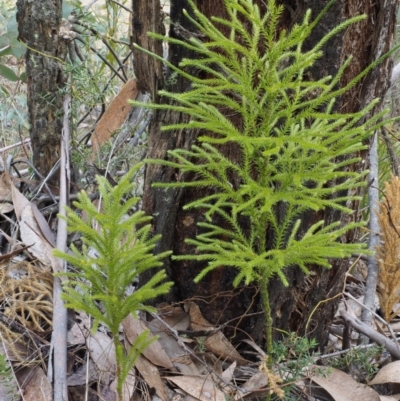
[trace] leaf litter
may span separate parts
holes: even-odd
[[[149,317],[148,321],[128,315],[120,328],[121,338],[128,350],[136,337],[148,328],[157,338],[144,352],[128,375],[123,392],[124,401],[144,399],[163,400],[193,399],[202,401],[215,400],[225,401],[226,397],[237,400],[254,396],[261,397],[269,392],[267,374],[258,370],[259,363],[244,358],[224,335],[223,328],[213,325],[204,318],[197,304],[189,300],[182,305],[159,305],[158,314]],[[7,286],[14,296],[24,282],[24,294],[31,293],[18,304],[31,305],[29,310],[13,308],[12,314],[5,301],[11,297],[10,293],[1,293],[0,326],[2,334],[1,351],[13,365],[18,385],[24,395],[24,400],[41,400],[46,401],[51,399],[51,385],[46,376],[46,362],[51,330],[51,273],[60,269],[59,261],[53,257],[54,233],[46,219],[37,206],[21,193],[8,174],[4,173],[0,176],[0,212],[7,215],[14,224],[14,234],[1,231],[7,246],[3,247],[6,252],[0,255],[3,289]],[[91,332],[90,317],[82,313],[73,313],[68,331],[69,371],[68,384],[72,401],[81,399],[79,394],[88,387],[92,398],[113,401],[115,396],[115,350],[106,328],[101,326],[95,334]],[[400,395],[379,395],[375,389],[377,385],[385,386],[400,384],[400,372],[399,361],[394,361],[381,368],[374,379],[365,384],[360,384],[348,374],[334,368],[310,367],[295,384],[296,391],[305,399],[318,399],[318,395],[337,401],[360,399],[367,401],[400,399]],[[358,301],[349,300],[340,307],[352,311],[355,319],[359,318],[360,310],[357,303],[362,295],[356,289],[362,286],[365,276],[348,274],[346,291],[353,293]],[[248,338],[246,343],[255,349],[259,359],[264,358],[263,351]],[[390,336],[388,327],[377,322],[376,328]],[[340,349],[342,338],[335,334],[336,347]],[[400,323],[394,321],[391,325],[392,331],[398,331]],[[13,334],[5,335],[8,330]],[[357,336],[350,341],[356,341]]]

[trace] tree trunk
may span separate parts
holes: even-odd
[[[64,59],[66,47],[64,42],[59,36],[59,32],[62,15],[62,0],[43,0],[39,1],[17,0],[17,17],[19,33],[19,39],[27,46],[26,53],[26,64],[28,103],[31,143],[33,151],[33,163],[40,175],[46,177],[60,158],[60,144],[63,115],[63,94],[61,90],[65,84],[60,61]],[[56,175],[52,180],[54,184],[57,180]]]
[[[334,3],[314,30],[312,36],[305,45],[305,50],[314,45],[331,29],[350,17],[364,13],[368,16],[366,20],[343,31],[325,45],[322,56],[310,71],[309,78],[316,79],[328,75],[335,75],[338,69],[349,56],[353,56],[353,61],[343,76],[340,84],[344,85],[379,57],[389,50],[393,39],[398,1],[380,0],[373,2],[369,0],[342,0]],[[335,260],[330,270],[309,266],[312,273],[308,278],[296,267],[285,270],[290,287],[284,287],[278,279],[271,281],[270,296],[275,328],[295,332],[299,335],[312,334],[322,347],[326,342],[328,325],[332,320],[343,284],[345,273],[349,266],[347,260]],[[193,279],[204,266],[199,263],[167,261],[165,268],[176,286],[166,301],[178,301],[190,298],[196,298],[207,319],[214,323],[227,321],[260,310],[256,288],[238,288],[232,291],[232,282],[237,272],[230,269],[213,270],[200,284],[194,284]],[[155,189],[150,186],[154,182],[169,182],[177,179],[177,172],[160,166],[151,165],[146,168],[143,204],[144,210],[154,217],[154,232],[162,235],[157,251],[172,249],[175,254],[185,254],[194,252],[183,240],[196,236],[197,224],[203,217],[199,210],[182,211],[182,206],[198,196],[198,190]],[[376,97],[383,97],[390,79],[391,63],[386,59],[356,86],[336,102],[338,111],[347,112],[357,111]],[[155,112],[149,135],[148,158],[165,158],[168,150],[180,147],[189,148],[196,138],[196,132],[160,132],[160,126],[183,120],[184,116],[169,112]],[[150,92],[154,101],[164,101],[157,98],[157,89],[172,87],[174,91],[184,91],[188,85],[180,76],[176,79],[165,70],[163,77],[161,63],[140,52],[136,52],[134,67],[140,89]],[[147,31],[160,30],[159,0],[134,0],[133,5],[134,42],[161,55],[161,50],[154,41],[144,36]],[[315,18],[327,3],[317,0],[281,0],[286,7],[282,20],[281,29],[289,29],[304,16],[306,10],[310,8]],[[187,31],[194,31],[182,14],[182,9],[191,10],[185,0],[171,1],[171,25],[170,36],[182,39]],[[207,16],[226,16],[223,0],[197,0],[197,7]],[[327,223],[344,219],[339,211],[327,210],[323,213],[308,213],[303,216],[304,229],[323,218]],[[264,320],[253,316],[242,321],[241,327],[259,342],[263,337]],[[169,60],[177,64],[184,57],[193,57],[188,50],[171,45],[169,49]],[[233,157],[238,157],[235,148],[226,148],[226,153]],[[254,0],[264,12],[265,1]],[[353,241],[356,233],[350,233],[344,241]],[[361,214],[355,212],[352,218],[359,219]],[[238,320],[232,322],[232,326],[237,325]]]

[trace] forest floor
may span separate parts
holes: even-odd
[[[207,321],[194,301],[190,299],[175,305],[159,305],[156,313],[142,314],[136,319],[131,313],[120,326],[120,340],[127,350],[145,329],[157,338],[145,350],[129,373],[124,385],[123,400],[221,401],[265,398],[270,392],[272,399],[353,401],[400,400],[400,350],[398,345],[399,317],[395,314],[389,323],[375,312],[372,327],[363,328],[360,321],[367,271],[366,262],[360,258],[351,262],[343,288],[339,310],[329,330],[329,341],[323,354],[315,353],[316,344],[311,340],[290,334],[275,345],[274,366],[269,369],[265,352],[250,337],[240,343],[232,343],[226,333],[224,324],[217,326]],[[53,329],[53,254],[58,223],[59,189],[34,176],[28,132],[25,85],[21,79],[14,81],[1,75],[0,130],[0,396],[0,401],[52,401],[52,385],[49,376],[50,341]],[[77,128],[71,146],[73,182],[70,201],[76,200],[78,190],[85,189],[96,207],[101,209],[95,175],[99,174],[107,177],[110,183],[116,183],[127,171],[131,165],[143,159],[146,151],[146,131],[151,117],[142,109],[123,111],[122,107],[132,95],[131,80],[121,91],[121,84],[114,82],[104,95],[105,111],[88,97],[73,109],[80,116],[90,108],[90,112]],[[80,311],[69,311],[67,344],[68,350],[68,388],[70,401],[115,401],[116,375],[116,355],[109,328],[102,324],[94,332],[92,317]],[[1,62],[20,76],[23,70],[23,58],[9,56]],[[140,173],[135,179],[135,196],[142,196],[143,177]],[[374,340],[371,345],[357,345],[360,331]],[[80,247],[83,241],[75,233],[69,233],[68,242]],[[91,145],[93,138],[101,138],[101,151],[94,151]],[[89,93],[86,87],[81,89],[80,95]],[[132,282],[132,291],[136,290],[137,282]],[[168,4],[163,11],[168,14]],[[81,79],[90,81],[87,75]]]

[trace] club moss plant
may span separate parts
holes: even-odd
[[[156,311],[144,303],[168,292],[173,283],[165,281],[166,275],[164,270],[155,271],[152,279],[133,292],[129,290],[133,282],[145,271],[149,269],[159,268],[162,264],[161,260],[171,253],[167,252],[156,255],[152,254],[159,237],[150,235],[150,218],[141,211],[132,212],[139,199],[131,196],[134,184],[131,179],[142,168],[140,164],[132,168],[113,188],[106,178],[98,176],[97,180],[101,197],[101,206],[100,211],[83,190],[78,196],[78,201],[73,203],[75,207],[86,214],[86,219],[68,207],[67,214],[68,231],[80,234],[83,243],[82,250],[71,245],[72,254],[55,250],[54,254],[68,262],[75,269],[62,275],[68,279],[63,283],[65,307],[88,313],[93,319],[93,331],[95,332],[100,324],[106,325],[111,334],[116,352],[117,372],[117,392],[120,400],[122,400],[123,383],[137,358],[150,342],[147,332],[141,333],[133,344],[129,352],[125,353],[124,347],[120,340],[119,328],[123,320],[131,313],[136,317],[137,311]]]
[[[365,149],[368,138],[380,126],[384,112],[373,115],[371,111],[378,103],[377,99],[358,112],[343,114],[334,110],[335,99],[347,91],[378,64],[380,59],[342,88],[339,81],[352,59],[346,60],[335,76],[328,76],[310,81],[307,72],[321,56],[323,47],[335,34],[364,19],[362,15],[346,20],[326,35],[310,50],[304,50],[303,45],[332,2],[311,22],[311,10],[306,11],[303,21],[288,31],[278,29],[283,7],[271,0],[267,0],[267,12],[262,14],[252,0],[224,0],[228,18],[214,17],[208,18],[199,11],[192,0],[188,0],[193,12],[183,12],[199,33],[186,41],[150,33],[151,37],[188,48],[196,56],[174,65],[157,55],[135,45],[138,49],[164,62],[173,73],[181,75],[190,82],[190,88],[182,93],[162,90],[158,93],[163,99],[162,104],[133,104],[154,109],[175,111],[189,116],[190,121],[162,126],[163,131],[186,130],[200,130],[197,141],[190,149],[171,149],[166,160],[147,160],[182,172],[183,179],[179,182],[155,183],[155,187],[199,188],[199,198],[185,205],[184,209],[197,208],[205,211],[205,221],[198,223],[200,234],[186,241],[196,248],[192,255],[175,255],[176,260],[191,260],[208,263],[194,281],[199,281],[211,270],[224,266],[238,269],[234,286],[242,282],[259,284],[266,321],[267,355],[272,356],[272,318],[268,288],[269,280],[276,274],[286,286],[285,268],[296,265],[308,274],[308,265],[331,267],[331,258],[344,258],[364,250],[362,244],[342,243],[340,237],[364,223],[342,224],[338,221],[328,225],[322,219],[306,229],[301,219],[306,211],[321,211],[329,207],[347,215],[354,212],[345,205],[360,198],[353,195],[358,187],[365,185],[364,179],[367,173],[353,168],[360,160],[357,154]],[[239,160],[232,158],[223,150],[231,146],[241,151]],[[230,118],[240,116],[241,124],[234,124]],[[230,34],[220,30],[223,26]]]

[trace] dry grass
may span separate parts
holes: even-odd
[[[400,177],[391,176],[391,180],[385,183],[385,189],[386,197],[379,203],[380,210],[378,216],[381,232],[381,245],[376,248],[376,255],[379,266],[379,275],[378,292],[380,303],[385,319],[389,321],[399,313],[400,293],[400,261],[399,259],[400,251]]]

